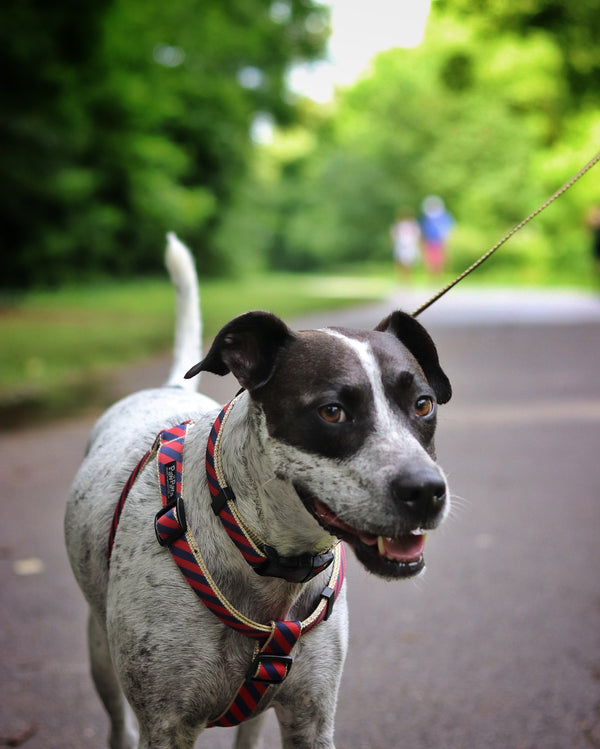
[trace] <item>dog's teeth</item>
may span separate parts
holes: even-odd
[[[424,532],[420,529],[417,529],[410,531],[411,536],[412,535],[419,536],[424,535]]]
[[[382,556],[386,556],[385,546],[384,543],[384,539],[382,536],[378,536],[377,541],[378,550],[380,555]]]

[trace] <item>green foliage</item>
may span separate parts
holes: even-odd
[[[1,285],[10,288],[55,284],[88,275],[150,272],[158,268],[165,230],[175,230],[199,250],[204,273],[223,268],[223,259],[216,254],[211,239],[234,185],[243,173],[251,150],[249,127],[256,112],[268,112],[283,125],[294,120],[294,109],[286,100],[284,73],[292,60],[311,59],[322,53],[327,27],[326,9],[310,0],[170,0],[94,0],[82,4],[64,0],[48,4],[35,0],[4,3],[0,12],[0,60],[7,75],[0,96],[0,132],[4,155],[0,172],[0,196],[5,254]]]
[[[536,0],[517,7],[529,10],[516,13],[514,4],[481,0],[481,15],[470,17],[467,0],[440,13],[441,3],[435,6],[424,44],[413,50],[395,49],[377,56],[370,73],[339,95],[329,118],[316,123],[311,107],[305,109],[305,136],[297,128],[293,142],[305,144],[301,149],[290,147],[289,134],[279,133],[274,143],[257,154],[254,171],[240,189],[225,222],[229,242],[243,223],[256,229],[244,251],[247,264],[296,269],[326,267],[339,262],[380,261],[392,258],[389,229],[400,207],[417,213],[426,194],[441,195],[457,221],[450,249],[450,269],[460,272],[542,202],[594,154],[600,139],[599,97],[592,68],[581,101],[573,97],[570,63],[561,44],[565,35],[587,43],[580,15],[567,11],[564,20],[571,30],[542,23],[540,13],[555,5]],[[591,204],[600,200],[600,184],[588,177],[584,186],[578,186],[499,253],[481,273],[511,268],[522,278],[542,279],[544,275],[576,268],[585,275],[590,248],[583,217]]]
[[[413,50],[395,49],[376,57],[370,73],[338,95],[333,106],[323,109],[310,102],[291,102],[285,87],[285,72],[292,63],[321,55],[328,28],[326,10],[315,0],[171,0],[94,0],[88,3],[25,1],[4,4],[0,13],[0,60],[10,75],[0,93],[0,134],[3,144],[0,187],[4,258],[0,286],[17,289],[126,274],[150,274],[159,270],[165,231],[174,230],[196,250],[201,274],[242,274],[266,268],[301,270],[333,267],[341,262],[389,262],[391,251],[389,228],[401,207],[417,212],[424,196],[441,194],[456,220],[450,255],[451,269],[461,270],[548,196],[594,153],[600,140],[600,63],[594,31],[600,12],[600,0],[525,0],[435,0],[424,44]],[[590,176],[497,255],[490,269],[514,268],[531,277],[586,266],[590,243],[584,218],[591,204],[600,201],[600,183]],[[249,138],[251,122],[264,112],[280,125],[272,145],[253,148]]]
[[[28,413],[58,415],[71,413],[84,405],[105,406],[115,398],[110,391],[110,378],[115,369],[155,354],[168,352],[172,345],[174,317],[173,312],[173,290],[169,281],[144,280],[68,286],[56,291],[31,293],[18,303],[0,309],[0,350],[12,352],[10,356],[0,357],[0,428],[7,425],[14,427],[15,419]],[[338,277],[280,274],[247,275],[242,279],[211,279],[202,283],[201,294],[205,337],[210,338],[232,317],[250,309],[267,309],[285,318],[310,312],[378,299],[391,291],[394,283],[387,278]]]
[[[570,107],[577,108],[583,104],[597,106],[598,102],[597,93],[600,87],[600,57],[597,53],[597,29],[600,16],[600,0],[581,0],[577,3],[570,0],[525,0],[519,3],[508,0],[436,0],[435,8],[444,15],[451,15],[477,28],[482,39],[487,41],[507,32],[525,39],[540,34],[551,41],[560,60],[564,73],[565,93]],[[529,75],[531,69],[528,64],[526,70]],[[524,80],[528,75],[521,75]]]

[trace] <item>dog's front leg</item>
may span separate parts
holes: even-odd
[[[333,738],[334,732],[334,706],[332,705],[330,711],[319,709],[316,714],[308,711],[302,714],[296,711],[290,714],[285,710],[277,710],[277,714],[280,725],[283,749],[335,749]]]
[[[90,611],[88,621],[88,643],[93,680],[99,695],[109,715],[111,723],[111,732],[109,743],[110,749],[133,749],[138,745],[137,732],[133,724],[133,719],[113,667],[109,650],[106,633],[94,614]]]
[[[261,739],[261,731],[267,712],[262,713],[240,725],[237,731],[234,749],[261,749],[264,745]]]
[[[343,589],[331,619],[326,622],[326,628],[319,632],[320,637],[312,642],[310,652],[304,651],[297,655],[292,674],[293,681],[287,686],[289,690],[274,705],[281,732],[283,749],[334,749],[334,733],[335,713],[339,688],[347,647],[347,610],[345,606],[345,590]]]

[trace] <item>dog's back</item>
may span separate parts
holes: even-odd
[[[108,576],[107,555],[108,532],[120,493],[133,468],[153,442],[159,430],[218,409],[218,403],[196,392],[197,382],[183,377],[189,366],[201,356],[201,325],[198,284],[194,263],[190,253],[174,234],[169,233],[165,260],[176,292],[176,319],[173,363],[166,383],[162,387],[138,392],[117,402],[102,415],[93,428],[87,447],[85,457],[72,485],[65,516],[65,534],[69,558],[76,578],[92,608],[100,613],[104,612]]]

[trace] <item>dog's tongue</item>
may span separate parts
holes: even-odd
[[[416,561],[423,555],[426,536],[425,534],[416,535],[412,534],[409,534],[394,538],[389,538],[379,537],[378,544],[380,553],[396,561],[403,562],[412,562]]]
[[[320,501],[316,499],[315,508],[320,519],[330,525],[356,534],[362,543],[371,546],[377,546],[380,555],[399,562],[409,563],[418,561],[423,554],[426,534],[407,534],[392,538],[385,537],[363,532],[358,532],[338,517]]]
[[[380,554],[381,555],[399,562],[416,562],[423,554],[426,534],[407,534],[393,538],[378,536],[372,534],[360,533],[359,538],[364,544],[371,546],[377,546]]]

